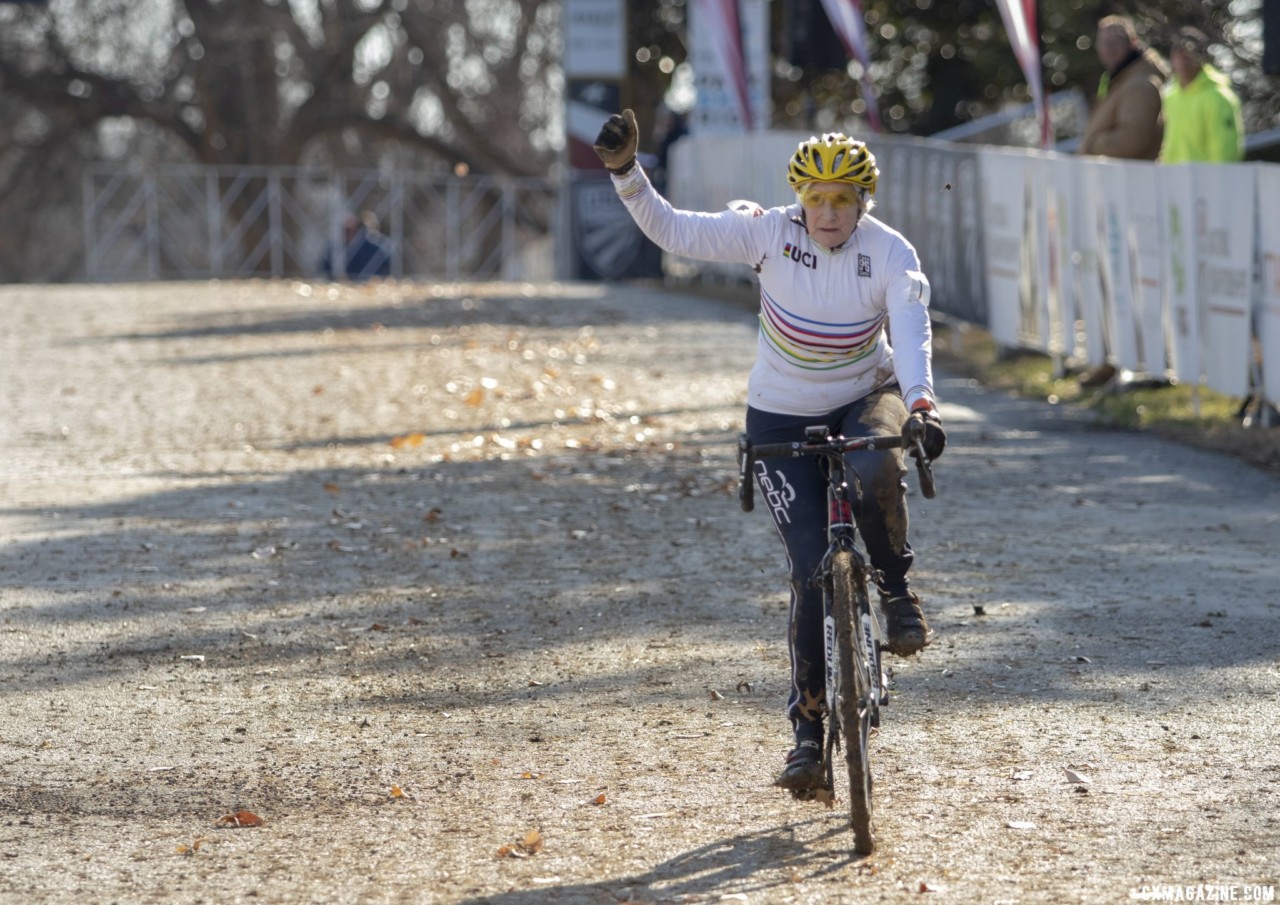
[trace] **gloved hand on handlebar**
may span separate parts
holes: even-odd
[[[638,129],[634,113],[631,109],[624,109],[621,115],[617,114],[612,115],[602,128],[593,146],[595,152],[614,175],[622,175],[630,171],[635,165],[638,142]]]
[[[910,415],[903,427],[903,435],[905,447],[910,454],[915,455],[914,440],[916,436],[921,436],[924,453],[931,462],[941,456],[946,444],[946,435],[941,419],[933,405],[927,400],[922,399],[916,402]]]

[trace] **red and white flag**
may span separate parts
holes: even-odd
[[[857,61],[862,69],[863,98],[867,108],[867,115],[871,129],[877,132],[882,128],[877,98],[870,70],[870,55],[861,0],[821,0],[830,23],[841,39],[849,56]]]
[[[1043,85],[1038,19],[1037,0],[996,0],[1016,57],[1027,81],[1037,112],[1041,129],[1041,147],[1049,147],[1051,143],[1051,123],[1049,115],[1048,100]]]
[[[729,92],[735,100],[746,131],[752,131],[755,127],[749,90],[742,26],[737,0],[698,0],[698,15],[703,27],[707,29],[719,64],[728,84]]]

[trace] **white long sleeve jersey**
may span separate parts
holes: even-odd
[[[696,259],[749,264],[759,273],[760,299],[758,354],[748,380],[749,405],[767,412],[800,415],[822,415],[865,396],[896,379],[909,406],[922,397],[934,402],[931,368],[931,331],[927,308],[931,291],[913,247],[902,235],[871,216],[864,214],[848,242],[833,252],[812,241],[800,219],[799,205],[754,211],[754,217],[729,210],[715,214],[676,210],[656,191],[638,165],[622,177],[614,177],[615,188],[642,231],[665,251]],[[890,347],[887,327],[891,327],[894,345]]]

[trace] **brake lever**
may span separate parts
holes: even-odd
[[[936,497],[936,484],[931,465],[931,460],[926,456],[923,445],[923,440],[926,430],[923,417],[919,415],[913,415],[910,420],[911,451],[916,461],[918,476],[922,494],[927,500]]]

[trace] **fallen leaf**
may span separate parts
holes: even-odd
[[[714,689],[710,689],[710,699],[714,701],[724,700],[724,695]]]
[[[479,407],[483,402],[486,394],[482,388],[478,387],[470,392],[462,401],[467,405],[473,407]]]
[[[606,804],[606,797],[605,793],[602,793],[596,797],[597,798],[592,799],[590,803],[597,806]]]
[[[1087,784],[1092,782],[1090,778],[1071,769],[1063,767],[1064,773],[1068,781],[1072,783],[1082,783]]]
[[[246,810],[241,810],[224,816],[218,820],[216,825],[238,828],[253,827],[257,827],[262,826],[264,822],[262,818],[250,811]]]
[[[1009,777],[1014,781],[1024,781],[1032,779],[1033,775],[1033,771],[1027,769],[1013,770]]]
[[[325,482],[322,486],[325,491],[331,494],[338,494],[341,490],[340,485],[335,482],[329,481],[331,482]]]
[[[433,507],[428,512],[423,515],[423,521],[431,523],[437,522],[442,517],[442,510],[437,507]]]
[[[381,632],[385,632],[389,631],[389,627],[383,623],[376,623],[371,624],[369,628],[370,631]]]
[[[752,683],[744,680],[738,683],[735,689],[740,693],[744,692],[747,694],[754,694],[754,687]]]
[[[419,432],[408,433],[410,434],[399,435],[391,438],[390,445],[395,449],[401,449],[407,447],[416,447],[421,446],[425,439],[425,435]]]
[[[176,853],[190,855],[198,852],[201,846],[204,842],[209,841],[208,837],[197,837],[190,845],[184,844],[179,844],[175,850]]]
[[[538,853],[543,848],[543,837],[538,829],[531,829],[526,834],[523,840],[514,844],[501,846],[496,853],[498,857],[506,857],[525,858]]]
[[[920,881],[918,888],[918,893],[943,893],[946,891],[946,887],[935,884],[930,884],[925,881]]]
[[[390,790],[390,798],[402,798],[406,797],[406,793],[397,785],[393,784]]]

